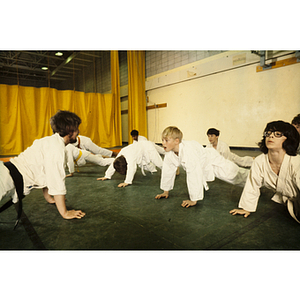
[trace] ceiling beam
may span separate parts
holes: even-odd
[[[20,69],[36,72],[43,73],[47,73],[47,71],[39,69],[35,69],[27,66],[18,65],[16,64],[8,65],[1,63],[0,62],[0,66],[7,68]]]
[[[52,56],[48,54],[44,54],[37,52],[25,51],[21,51],[18,53],[24,53],[32,55],[37,56],[48,58],[48,57],[52,59],[62,60],[64,59],[58,56]],[[47,52],[46,50],[45,52]],[[55,52],[54,50],[53,52]]]
[[[51,72],[50,76],[51,76],[55,75],[57,71],[58,71],[71,61],[73,59],[77,56],[77,53],[73,52],[73,54],[72,54],[59,65],[55,70]]]
[[[45,63],[37,62],[35,62],[25,59],[22,58],[21,60],[20,57],[17,61],[19,63],[23,63],[33,65],[40,65],[45,66]],[[0,60],[10,60],[16,63],[16,59],[12,58],[4,58],[0,56]],[[57,65],[53,64],[49,64],[49,67],[57,67]],[[8,64],[2,63],[4,67],[5,66],[11,66]]]

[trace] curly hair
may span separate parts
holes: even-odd
[[[267,124],[265,129],[264,132],[270,131],[275,132],[273,131],[278,131],[282,133],[287,139],[283,142],[282,146],[288,155],[292,156],[296,156],[300,138],[298,132],[294,126],[289,123],[280,120],[278,121],[274,121]],[[258,144],[258,145],[260,149],[264,154],[268,154],[268,149],[265,142],[266,137],[264,135],[262,139]]]
[[[74,131],[78,130],[79,125],[81,124],[81,120],[79,116],[72,112],[64,110],[58,110],[56,114],[50,118],[50,123],[53,133],[57,133],[62,137],[66,136],[70,134],[73,134]]]
[[[122,175],[126,175],[127,171],[127,163],[126,158],[122,155],[120,156],[119,156],[114,160],[113,165],[116,171]]]
[[[291,124],[296,125],[300,125],[300,114],[298,114],[298,115],[294,117],[291,123]]]

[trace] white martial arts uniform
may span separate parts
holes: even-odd
[[[118,157],[122,155],[124,156],[127,162],[127,170],[125,179],[124,183],[132,184],[133,179],[137,169],[138,165],[142,170],[143,175],[145,175],[144,170],[152,172],[157,171],[153,169],[153,165],[162,168],[162,164],[163,164],[161,156],[158,153],[153,145],[153,143],[149,141],[139,141],[141,142],[131,144],[121,149],[117,156]],[[116,171],[112,163],[106,171],[105,177],[110,179]]]
[[[69,171],[69,173],[74,173],[74,161],[78,166],[82,166],[86,164],[86,162],[90,162],[101,166],[106,166],[111,164],[114,160],[114,158],[103,158],[100,154],[96,155],[93,154],[88,151],[84,150],[82,150],[72,145],[74,144],[69,144],[66,146],[67,156],[67,164]]]
[[[65,174],[66,156],[64,139],[57,133],[54,135],[42,138],[34,141],[33,144],[18,156],[13,158],[10,160],[16,167],[23,177],[24,187],[23,195],[28,195],[33,188],[41,188],[48,187],[48,193],[51,195],[66,195],[65,178]],[[18,198],[16,194],[15,188],[11,189],[12,180],[3,163],[0,166],[1,175],[0,178],[1,183],[0,186],[1,190],[0,195],[2,198],[6,193],[14,194],[13,199],[14,203],[18,201]]]
[[[251,166],[253,162],[253,158],[249,156],[245,156],[243,157],[239,156],[232,152],[230,150],[229,146],[224,142],[220,140],[218,140],[217,148],[216,149],[221,155],[227,159],[228,159],[235,163],[239,166],[244,167],[251,167]],[[211,148],[213,148],[212,144],[209,143],[206,147]]]
[[[149,140],[145,137],[140,135],[138,135],[138,141],[134,140],[134,142],[144,141],[148,141]]]
[[[153,142],[152,142],[154,146],[158,152],[160,154],[165,155],[165,149],[164,151],[163,147],[161,147]],[[146,137],[142,136],[139,135],[138,137],[138,141],[134,140],[133,141],[133,142],[148,141]]]
[[[73,142],[72,145],[79,148],[79,149],[88,151],[94,154],[99,154],[103,156],[111,157],[113,152],[113,151],[103,148],[100,147],[93,143],[91,139],[87,137],[79,135],[77,136],[77,140],[74,144]]]
[[[173,189],[177,168],[181,165],[186,172],[187,180],[187,184],[190,200],[195,201],[202,200],[204,195],[203,193],[203,189],[208,190],[208,186],[207,182],[214,181],[216,177],[229,183],[242,186],[245,184],[249,171],[249,170],[237,167],[237,165],[221,156],[214,148],[205,148],[196,141],[187,141],[183,140],[179,145],[179,152],[177,156],[173,151],[166,152],[163,164],[160,188],[165,191],[169,191]]]
[[[18,198],[14,184],[12,177],[11,177],[8,169],[1,160],[0,163],[0,201],[3,199],[7,198],[8,201],[11,197],[12,198],[14,203],[18,202]]]
[[[255,212],[257,207],[258,201],[260,194],[260,189],[263,185],[275,193],[271,200],[283,204],[290,200],[300,202],[300,156],[290,156],[285,154],[278,176],[271,168],[267,154],[262,154],[256,157],[252,166],[242,194],[239,203],[238,207],[251,212]]]

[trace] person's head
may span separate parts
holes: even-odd
[[[137,130],[132,130],[131,133],[130,133],[133,139],[133,140],[138,141],[138,137],[139,133]]]
[[[217,145],[219,136],[220,135],[220,131],[214,128],[209,128],[207,132],[208,139],[210,143],[210,144],[215,145]]]
[[[298,114],[298,115],[294,117],[291,123],[297,130],[300,135],[300,114]]]
[[[180,143],[181,143],[183,135],[181,131],[176,127],[172,126],[168,126],[170,127],[165,128],[163,132],[162,133],[162,144],[164,148],[165,151],[167,152],[171,151],[178,152],[179,148],[178,148]]]
[[[278,121],[274,121],[267,124],[264,132],[262,140],[258,144],[261,150],[264,154],[268,153],[269,149],[280,148],[284,149],[288,155],[294,156],[297,155],[297,151],[299,144],[299,134],[294,126],[289,123],[280,120]]]
[[[79,131],[78,127],[81,123],[81,120],[79,116],[72,112],[64,110],[58,110],[58,111],[55,115],[50,118],[50,123],[53,133],[57,133],[62,137],[69,136],[70,138],[70,143],[72,143],[76,142],[76,136],[78,135]]]
[[[124,156],[122,155],[119,156],[114,160],[113,165],[116,171],[122,175],[126,175],[127,171],[127,162]]]

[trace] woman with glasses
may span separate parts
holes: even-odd
[[[299,134],[294,126],[286,122],[280,121],[275,121],[267,124],[263,134],[263,138],[259,144],[260,150],[264,153],[255,158],[252,166],[239,202],[239,209],[234,209],[229,212],[233,215],[240,214],[247,218],[251,212],[255,212],[257,207],[261,187],[264,186],[274,191],[273,201],[287,205],[288,210],[291,216],[300,224],[300,156],[296,154],[299,143]]]

